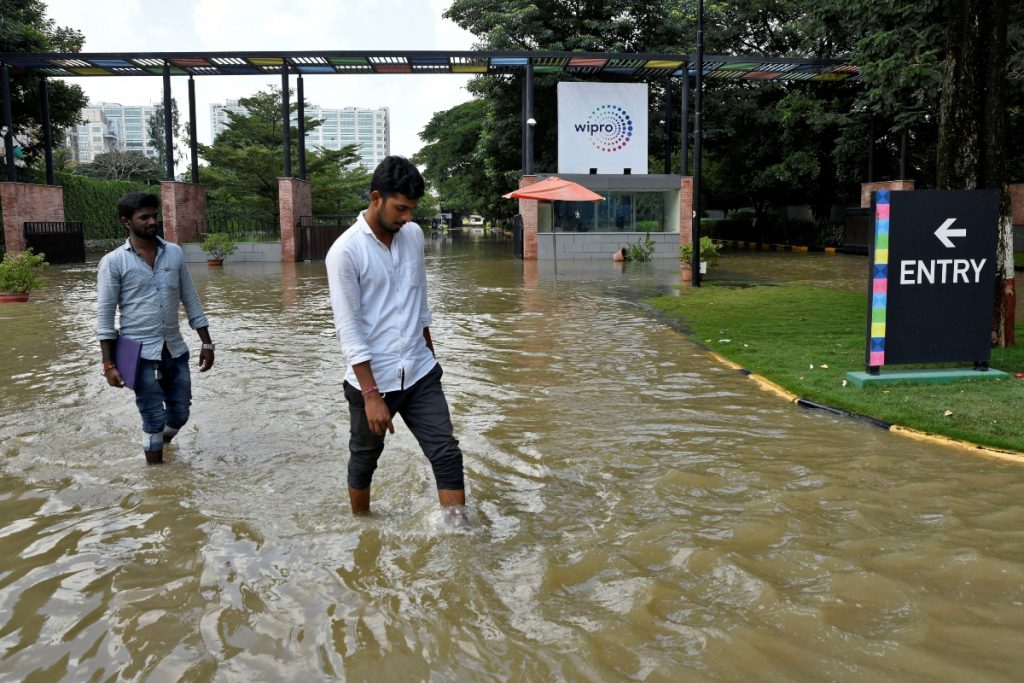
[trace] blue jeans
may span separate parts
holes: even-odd
[[[188,351],[176,358],[172,358],[164,345],[161,359],[157,361],[140,359],[135,389],[137,406],[142,418],[144,432],[151,434],[162,433],[165,426],[177,429],[185,425],[189,418],[191,399],[191,380],[188,362],[189,356]]]
[[[454,437],[449,408],[441,384],[442,370],[440,365],[436,365],[427,375],[405,390],[388,392],[384,399],[392,415],[400,414],[431,464],[437,489],[464,490],[463,457],[457,441]],[[370,485],[379,458],[384,448],[385,437],[371,432],[366,416],[363,395],[346,381],[343,388],[350,410],[350,457],[348,465],[348,484],[355,489],[364,489]]]

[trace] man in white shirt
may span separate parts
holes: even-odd
[[[424,181],[414,165],[402,157],[390,156],[376,168],[371,181],[370,204],[354,224],[337,239],[327,254],[326,263],[335,327],[347,365],[344,388],[350,414],[348,489],[353,514],[370,512],[370,484],[384,445],[386,431],[395,432],[391,417],[400,413],[431,463],[440,503],[448,520],[460,526],[466,522],[462,454],[454,435],[448,405],[441,386],[442,369],[435,359],[430,332],[431,312],[427,299],[422,229],[410,219],[424,191]]]

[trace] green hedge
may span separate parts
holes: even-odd
[[[63,188],[65,221],[79,221],[83,223],[84,233],[86,241],[113,239],[123,239],[125,233],[118,220],[116,206],[119,199],[125,194],[131,191],[140,191],[152,193],[159,196],[161,188],[133,182],[96,179],[68,173],[56,173],[55,182]]]

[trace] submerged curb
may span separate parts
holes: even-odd
[[[908,437],[916,440],[957,447],[976,455],[1024,465],[1024,453],[986,447],[970,442],[951,438],[889,423],[878,419],[829,406],[800,397],[765,378],[744,368],[713,351],[708,351],[709,355],[718,362],[747,376],[755,382],[759,387],[784,399],[805,408],[821,410],[845,417],[858,419],[890,432]]]
[[[787,252],[798,253],[822,252],[835,255],[838,251],[836,247],[814,247],[803,245],[775,244],[749,241],[729,240],[715,240],[725,246],[742,250]]]

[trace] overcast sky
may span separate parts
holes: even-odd
[[[85,35],[84,52],[186,52],[333,50],[469,50],[475,37],[441,16],[450,0],[48,0],[48,15],[59,25],[75,28]],[[305,101],[327,108],[388,106],[391,112],[391,153],[410,157],[423,145],[417,135],[434,113],[470,99],[465,87],[468,76],[443,74],[423,75],[403,74],[374,76],[304,75]],[[203,144],[211,141],[209,106],[281,85],[280,75],[196,77],[197,137]],[[162,103],[162,79],[158,77],[85,77],[68,80],[82,86],[90,100],[135,104]],[[171,77],[171,88],[183,120],[188,118],[188,77]],[[295,88],[295,76],[289,82]]]

